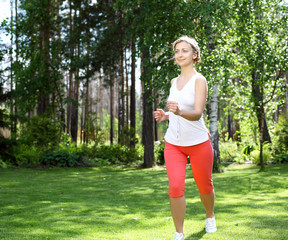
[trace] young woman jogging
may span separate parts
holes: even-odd
[[[170,207],[172,216],[176,230],[174,240],[184,240],[184,233],[183,229],[186,207],[184,192],[185,186],[185,178],[187,158],[189,156],[194,179],[197,185],[202,203],[206,211],[206,232],[210,233],[217,231],[214,213],[214,203],[215,195],[212,180],[213,152],[210,141],[210,137],[202,116],[206,101],[208,88],[205,77],[195,70],[194,66],[200,59],[200,50],[198,44],[195,39],[187,36],[182,36],[173,43],[174,56],[176,63],[181,67],[181,74],[171,81],[170,93],[167,102],[167,107],[169,112],[165,112],[161,109],[157,109],[154,113],[155,120],[160,121],[169,120],[169,125],[165,137],[165,147],[164,154],[169,184]]]

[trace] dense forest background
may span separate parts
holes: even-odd
[[[164,107],[170,85],[170,80],[179,74],[179,70],[173,60],[172,42],[181,35],[193,36],[199,42],[202,60],[196,67],[207,79],[209,86],[209,94],[205,116],[206,123],[209,128],[214,152],[214,171],[221,171],[221,163],[234,161],[240,163],[251,161],[260,165],[262,170],[267,162],[288,162],[288,120],[287,116],[288,100],[288,30],[287,25],[288,2],[279,0],[164,0],[93,0],[10,0],[11,16],[1,23],[1,32],[9,36],[9,43],[0,38],[0,167],[27,167],[52,165],[63,166],[100,166],[110,164],[141,164],[145,167],[151,167],[156,164],[163,164],[163,137],[168,123],[156,123],[153,118],[153,112],[156,107]],[[137,89],[137,80],[141,83]]]

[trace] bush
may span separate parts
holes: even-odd
[[[1,159],[1,155],[0,157],[0,168],[7,168],[7,164]]]
[[[155,144],[154,152],[155,156],[156,164],[160,165],[164,165],[165,164],[164,153],[165,143],[164,141],[160,141]]]
[[[133,149],[123,145],[123,146],[117,144],[113,145],[108,145],[110,146],[105,145],[99,146],[97,149],[96,157],[102,159],[107,159],[112,164],[126,164],[131,163],[137,160],[141,157],[137,150],[137,148]]]
[[[61,137],[61,126],[59,122],[54,121],[50,118],[45,116],[33,116],[28,122],[26,126],[22,128],[20,139],[19,138],[20,143],[25,144],[23,145],[35,146],[42,149],[42,150],[47,152],[52,151],[57,147],[60,141]]]
[[[288,163],[288,153],[281,153],[283,154],[279,154],[275,155],[274,159],[274,163]]]
[[[229,141],[222,143],[220,143],[219,147],[221,162],[231,162],[235,161],[235,157],[236,159],[238,149],[237,148],[237,143],[230,140]]]
[[[272,157],[271,152],[270,145],[268,144],[263,144],[263,152],[262,157],[263,155],[263,161],[265,165],[268,161],[272,160],[271,159],[271,155]],[[251,155],[251,157],[252,163],[259,165],[260,163],[260,150],[256,149],[258,150],[253,150],[250,155]]]
[[[241,153],[247,156],[250,155],[253,150],[255,150],[255,145],[251,144],[247,143],[249,144],[245,144],[241,151]]]
[[[272,148],[274,156],[275,155],[286,153],[288,152],[288,117],[284,114],[279,116],[279,120],[276,126],[275,127],[275,133]]]
[[[73,153],[68,153],[64,151],[59,151],[61,152],[53,152],[46,154],[43,158],[42,163],[45,165],[49,166],[68,167],[73,167],[82,165],[79,163],[80,158],[77,154]]]
[[[29,146],[25,144],[21,144],[17,146],[16,145],[13,149],[14,155],[16,161],[16,165],[20,166],[21,167],[29,167],[33,166],[40,165],[41,161],[41,159],[44,153],[41,150],[34,146]]]
[[[241,153],[236,153],[236,155],[234,159],[235,161],[236,162],[240,164],[242,164],[250,160],[250,155],[248,155]]]
[[[236,153],[236,156],[234,160],[238,163],[241,164],[247,162],[251,160],[251,154],[255,149],[255,145],[250,143],[251,142],[242,143],[242,150],[238,153]]]
[[[6,163],[6,166],[12,164],[16,164],[15,157],[13,155],[13,148],[16,144],[16,142],[10,139],[4,138],[4,137],[0,135],[0,158],[3,160],[1,161]]]

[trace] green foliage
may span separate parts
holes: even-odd
[[[67,140],[65,140],[65,135],[61,138],[61,126],[60,123],[46,116],[33,116],[27,123],[26,125],[22,127],[17,145],[13,146],[13,156],[15,159],[15,164],[22,167],[29,167],[43,164],[42,163],[43,157],[48,153],[57,150],[58,147],[61,139],[63,140],[60,145],[64,146],[66,144],[67,146]]]
[[[13,156],[13,146],[16,144],[14,140],[9,139],[5,138],[4,137],[0,135],[0,158],[7,163],[12,163],[16,160],[15,159]]]
[[[108,145],[110,146],[104,145],[100,146],[97,148],[96,159],[100,158],[102,162],[103,158],[104,159],[108,160],[110,164],[116,164],[114,165],[121,164],[128,164],[136,161],[142,158],[141,154],[142,153],[137,151],[137,148],[133,149],[123,145],[116,144],[114,145]]]
[[[69,153],[64,151],[61,151],[57,152],[53,152],[46,154],[43,158],[42,163],[45,165],[49,166],[68,167],[72,167],[79,166],[80,164],[79,159],[80,161],[80,157],[77,154],[73,153]]]
[[[129,125],[125,124],[119,137],[120,141],[121,144],[124,145],[129,146],[132,141],[135,145],[136,144],[138,143],[138,139],[135,135],[135,129],[131,128]],[[134,136],[136,137],[131,137]]]
[[[6,101],[8,101],[11,95],[10,93],[4,93],[4,86],[3,88],[4,82],[2,81],[1,70],[0,73],[0,158],[3,164],[0,163],[0,167],[3,166],[7,166],[5,162],[9,162],[14,160],[12,154],[11,155],[12,150],[12,146],[15,144],[15,140],[5,138],[2,132],[3,131],[8,130],[10,127],[9,121],[10,121],[7,109],[4,107],[2,107],[2,104]],[[0,52],[0,64],[2,59],[1,52],[0,50]]]
[[[252,146],[257,144],[259,139],[259,135],[258,128],[257,119],[255,116],[251,116],[251,112],[242,111],[244,112],[240,113],[242,115],[241,118],[240,129],[241,127],[241,139],[244,144],[242,145],[245,146]]]
[[[18,145],[13,147],[13,153],[16,163],[17,166],[24,167],[39,166],[41,163],[42,155],[43,157],[44,153],[43,149],[36,147],[38,146],[32,145],[20,144]]]
[[[7,168],[7,163],[4,162],[0,156],[0,168]]]
[[[46,116],[33,116],[28,122],[26,126],[24,126],[21,132],[20,139],[19,138],[20,143],[21,143],[28,146],[34,146],[41,149],[46,152],[47,152],[51,151],[57,147],[60,141],[61,137],[61,127],[60,123]]]
[[[245,145],[242,149],[241,153],[246,155],[250,155],[251,153],[255,148],[256,147],[252,144],[249,144]]]
[[[271,152],[271,148],[270,144],[263,144],[263,154],[262,152],[263,160],[264,164],[265,164],[270,161],[271,161],[271,156],[272,158]],[[255,150],[254,150],[250,153],[251,157],[252,163],[259,165],[260,163],[260,151],[261,150],[257,149]]]
[[[273,146],[272,144],[273,149],[273,153],[274,155],[283,154],[288,154],[288,117],[284,114],[283,114],[279,116],[278,123],[276,124],[274,137]]]
[[[233,162],[235,159],[237,151],[237,143],[230,140],[226,142],[224,142],[219,144],[219,147],[221,162],[227,163],[225,162]]]
[[[154,148],[154,152],[156,163],[156,164],[160,165],[164,165],[165,164],[164,153],[165,143],[164,141],[160,141],[160,142],[156,144]]]
[[[288,155],[287,153],[283,153],[281,154],[276,154],[274,158],[274,163],[288,163]]]
[[[255,145],[253,143],[249,142],[244,142],[237,148],[239,149],[240,147],[240,151],[236,152],[235,162],[239,163],[240,164],[247,162],[251,162],[251,152],[255,150]],[[241,148],[242,146],[242,150]]]

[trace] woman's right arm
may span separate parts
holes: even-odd
[[[169,118],[169,114],[168,112],[166,113],[161,109],[156,109],[158,110],[154,111],[154,116],[156,121],[159,122],[166,120],[170,119]]]
[[[154,116],[156,121],[158,122],[162,121],[170,119],[169,118],[169,113],[171,112],[165,112],[161,109],[156,109],[158,110],[154,111]],[[170,83],[171,83],[171,87],[173,83],[176,78],[173,78]]]

